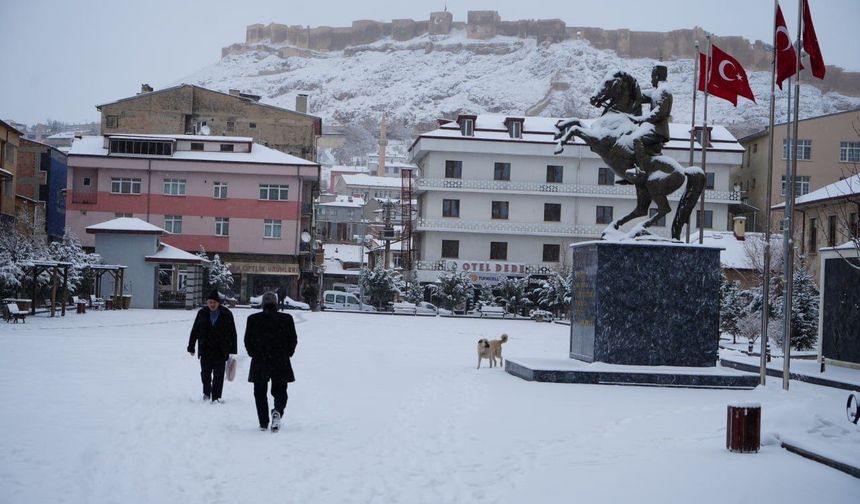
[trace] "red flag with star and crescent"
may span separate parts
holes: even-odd
[[[776,61],[776,83],[782,90],[782,82],[786,79],[798,73],[797,54],[790,38],[786,23],[779,5],[777,5],[775,28],[775,40],[776,44],[774,49]],[[800,69],[804,69],[801,63]]]
[[[803,0],[803,48],[809,54],[811,67],[811,72],[813,76],[823,80],[826,72],[825,65],[812,20],[808,0]]]
[[[708,81],[707,86],[708,93],[726,100],[737,106],[737,96],[743,97],[755,102],[755,98],[748,81],[747,75],[743,67],[737,60],[714,45],[712,45],[712,53],[709,72],[706,72],[707,64],[705,55],[700,53],[700,72],[698,88],[701,92],[705,90],[705,82]],[[706,80],[706,73],[710,74]]]

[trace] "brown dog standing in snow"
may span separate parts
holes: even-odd
[[[499,366],[503,365],[502,350],[502,346],[508,339],[507,334],[502,334],[499,340],[495,340],[479,339],[477,350],[479,359],[477,368],[479,369],[482,359],[488,359],[490,363],[491,368],[495,366],[497,357],[500,361]]]

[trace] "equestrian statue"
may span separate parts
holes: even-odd
[[[569,119],[560,120],[556,125],[557,155],[564,150],[564,145],[574,137],[582,139],[614,172],[622,184],[632,184],[636,187],[637,203],[632,212],[611,224],[615,230],[632,219],[647,216],[652,200],[657,206],[657,213],[632,230],[630,236],[649,234],[646,229],[671,212],[667,197],[686,183],[686,187],[680,200],[671,228],[672,239],[679,240],[684,225],[688,224],[690,215],[707,182],[704,172],[698,167],[683,167],[674,159],[663,154],[662,147],[670,139],[669,126],[672,104],[672,96],[665,84],[668,69],[660,64],[652,69],[652,89],[641,90],[635,78],[622,70],[608,74],[599,91],[589,99],[593,106],[604,109],[600,117],[593,120]],[[650,112],[643,114],[643,102],[650,104]]]

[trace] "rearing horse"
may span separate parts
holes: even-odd
[[[648,123],[639,124],[630,118],[642,115],[642,97],[638,82],[626,72],[619,71],[606,78],[599,92],[589,99],[593,106],[605,108],[603,114],[587,126],[579,119],[560,120],[556,125],[557,155],[564,150],[564,144],[574,137],[579,137],[626,183],[636,185],[637,203],[633,211],[612,224],[616,229],[633,219],[646,216],[652,201],[657,204],[657,213],[642,224],[643,229],[649,227],[671,211],[667,197],[687,182],[686,188],[679,203],[671,228],[672,238],[679,240],[683,226],[689,222],[690,215],[705,186],[706,178],[704,172],[698,167],[685,168],[672,158],[661,154],[651,157],[650,171],[642,174],[635,165],[634,140],[654,126]]]

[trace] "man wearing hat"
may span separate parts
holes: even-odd
[[[197,355],[200,361],[204,400],[211,400],[212,404],[223,402],[221,398],[224,379],[226,362],[229,356],[237,353],[237,333],[232,313],[225,307],[221,305],[221,299],[217,290],[213,290],[207,298],[207,306],[200,309],[197,314],[190,335],[187,351],[194,357],[196,343],[197,347]]]

